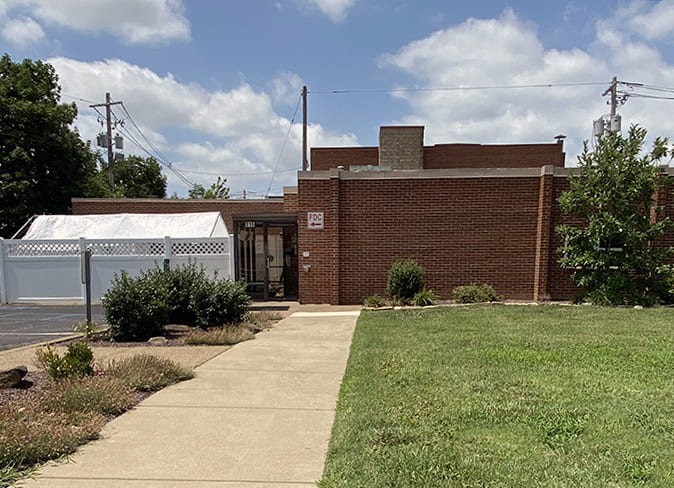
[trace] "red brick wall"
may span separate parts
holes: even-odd
[[[374,166],[378,166],[378,147],[344,147],[340,148],[311,148],[311,171],[322,170],[328,170],[340,166],[344,166],[347,170],[351,165]]]
[[[523,168],[540,167],[546,165],[552,165],[556,167],[564,167],[565,155],[561,145],[554,143],[548,144],[491,145],[471,144],[443,144],[423,147],[423,164],[425,169],[475,168]],[[311,171],[327,170],[341,166],[348,170],[351,165],[378,165],[379,151],[377,147],[345,147],[341,148],[311,148]]]
[[[338,214],[336,207],[335,182],[328,179],[316,180],[304,180],[300,179],[298,183],[299,191],[298,231],[299,277],[300,302],[305,303],[328,303],[335,304],[339,303],[339,263],[338,234],[339,227]],[[324,230],[308,229],[307,222],[307,212],[324,212]],[[303,253],[310,253],[306,257]]]
[[[562,149],[562,145],[555,143],[545,144],[495,145],[467,144],[443,144],[424,147],[424,168],[429,169],[454,168],[523,168],[540,167],[546,165],[552,165],[558,167],[564,167],[565,156]]]
[[[540,177],[500,178],[393,179],[339,179],[334,177],[330,180],[300,179],[300,210],[298,220],[300,236],[300,299],[306,303],[327,301],[337,292],[339,304],[360,303],[364,297],[385,291],[388,270],[392,262],[399,259],[415,259],[425,267],[427,286],[443,298],[450,298],[454,286],[488,282],[509,298],[533,299],[540,182]],[[306,230],[306,211],[325,211],[325,228],[321,230]],[[302,271],[302,264],[312,264],[308,272]],[[302,258],[302,251],[310,252],[310,258]],[[335,213],[335,200],[339,205]]]
[[[257,200],[252,199],[244,200],[210,200],[152,199],[90,199],[72,198],[72,214],[101,214],[124,213],[183,213],[220,211],[230,233],[234,233],[233,216],[239,214],[259,214],[284,213],[284,203],[282,199]]]
[[[299,201],[299,197],[297,192],[293,193],[284,193],[283,204],[283,211],[287,213],[295,213],[298,211]]]

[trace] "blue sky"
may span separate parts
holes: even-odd
[[[114,110],[124,124],[125,154],[146,154],[129,140],[133,135],[141,145],[193,181],[207,186],[220,175],[226,177],[234,195],[282,194],[283,185],[294,185],[300,162],[301,110],[292,119],[303,83],[309,88],[309,146],[376,145],[379,125],[418,124],[426,126],[426,144],[457,142],[506,143],[552,142],[555,135],[566,133],[567,165],[573,165],[584,140],[592,138],[592,120],[609,113],[603,93],[614,75],[620,80],[646,84],[637,88],[621,87],[631,95],[620,109],[624,128],[635,122],[647,128],[651,135],[674,135],[673,101],[674,73],[674,0],[572,1],[567,2],[391,0],[0,0],[0,48],[16,61],[26,58],[46,60],[56,67],[65,102],[76,102],[80,113],[75,125],[84,139],[94,139],[101,126],[88,102],[103,102],[106,91],[123,104],[149,142],[145,141],[120,107]],[[166,168],[170,193],[186,196],[188,185]],[[540,88],[497,88],[523,85],[553,85]],[[459,87],[492,87],[487,89],[453,90]],[[333,94],[332,90],[347,90],[351,93]]]

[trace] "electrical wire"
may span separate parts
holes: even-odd
[[[232,173],[226,174],[210,172],[206,172],[193,170],[180,169],[184,173],[197,174],[202,175],[215,176],[228,177],[251,176],[266,175],[275,173],[294,172],[298,169],[289,169],[274,171],[259,172],[247,173]]]
[[[534,84],[518,85],[500,85],[443,87],[413,88],[366,89],[348,89],[326,90],[310,90],[306,93],[317,94],[339,94],[372,93],[390,93],[413,92],[453,91],[470,90],[519,89],[564,87],[581,86],[606,85],[605,81],[599,82],[579,82],[557,83]]]
[[[265,197],[268,197],[273,183],[278,170],[279,165],[292,129],[295,119],[302,97],[301,94],[298,99],[291,118],[288,129],[277,160],[274,171],[267,190]]]
[[[71,99],[87,103],[87,104],[94,105],[97,103],[95,102],[78,97],[77,97],[63,93],[61,93],[62,98],[63,97],[66,97]]]

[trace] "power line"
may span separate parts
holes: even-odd
[[[89,104],[96,104],[96,102],[85,99],[62,93],[61,94],[62,97],[66,97],[71,99],[83,102]]]
[[[442,87],[414,88],[399,88],[377,89],[346,89],[324,90],[311,90],[307,93],[316,94],[345,94],[368,93],[393,93],[416,92],[451,91],[473,90],[520,89],[543,88],[568,87],[582,86],[605,85],[605,82],[596,82],[591,82],[546,83],[540,84],[504,85],[468,86]]]
[[[302,96],[300,95],[297,102],[291,118],[287,132],[276,163],[274,171],[267,190],[266,196],[268,196],[275,178],[276,173],[278,172],[278,168],[290,134],[300,103]]]
[[[251,176],[266,175],[275,173],[294,172],[298,169],[290,169],[274,171],[257,172],[249,173],[231,173],[225,174],[221,173],[207,172],[192,170],[180,169],[184,173],[197,174],[202,175],[215,176],[228,177]]]

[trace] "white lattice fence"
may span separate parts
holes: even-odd
[[[233,278],[232,236],[223,238],[163,239],[73,240],[0,240],[0,296],[2,303],[29,302],[83,302],[83,287],[81,282],[80,253],[85,250],[92,251],[91,266],[92,299],[98,302],[108,289],[115,274],[123,270],[134,276],[139,274],[141,270],[168,265],[179,266],[191,261],[204,268],[209,273],[217,273],[218,277]]]

